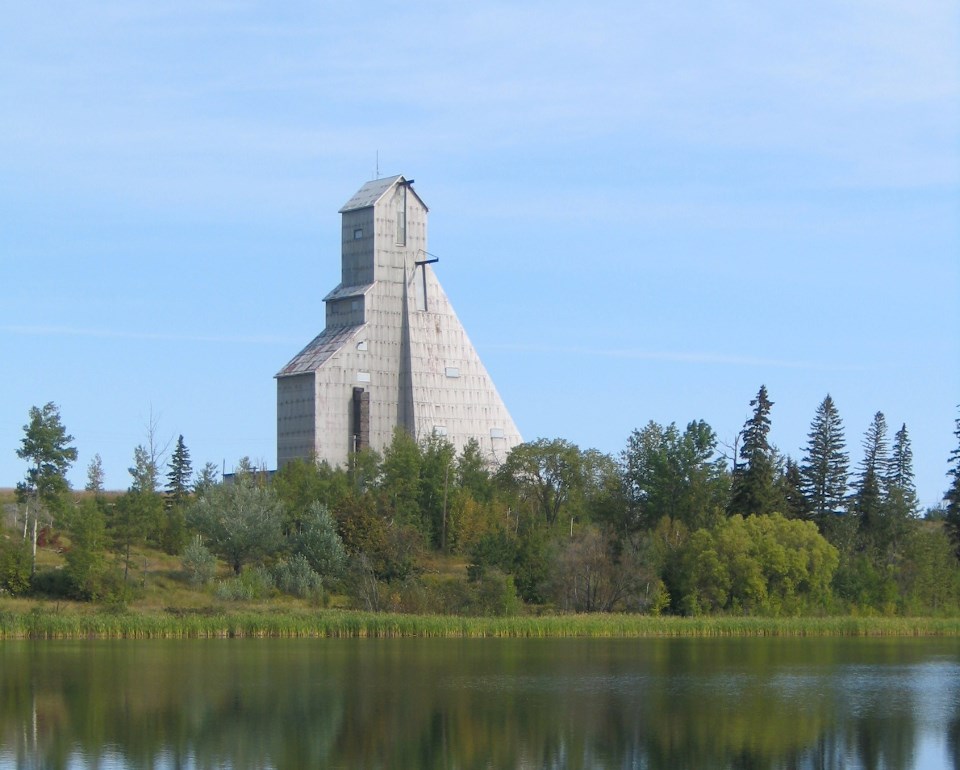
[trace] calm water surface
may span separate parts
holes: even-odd
[[[0,768],[904,768],[960,770],[960,640],[909,639],[905,640],[824,639],[792,640],[245,640],[110,642],[0,642]]]

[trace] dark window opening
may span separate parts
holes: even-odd
[[[357,452],[370,446],[369,431],[370,418],[369,413],[369,393],[362,388],[356,387],[352,391],[351,408],[350,445],[351,451]]]

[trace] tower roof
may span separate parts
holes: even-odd
[[[317,369],[342,347],[364,326],[362,325],[325,329],[316,337],[281,370],[274,376],[277,378],[312,372]]]
[[[371,207],[375,205],[386,192],[399,182],[407,185],[410,190],[416,194],[412,187],[413,180],[406,180],[401,174],[370,181],[363,185],[339,211],[341,213]],[[427,208],[420,198],[421,203]]]

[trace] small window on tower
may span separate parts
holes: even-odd
[[[445,370],[446,377],[451,378],[460,378],[460,371],[458,367],[448,366]]]
[[[501,439],[505,438],[505,433],[503,429],[495,427],[490,429],[490,435],[491,439]]]
[[[363,228],[356,228],[355,227],[353,235],[355,241],[356,240],[362,239],[363,235]]]

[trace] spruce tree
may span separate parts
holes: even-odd
[[[956,555],[960,559],[960,416],[955,421],[954,435],[957,440],[957,445],[950,454],[949,458],[950,468],[947,475],[952,477],[951,484],[944,497],[946,504],[945,526],[953,541]]]
[[[97,453],[88,465],[87,474],[87,482],[85,486],[85,491],[91,492],[97,495],[101,494],[104,490],[104,475],[101,456]]]
[[[163,549],[170,554],[179,553],[187,544],[185,512],[184,508],[189,499],[192,468],[188,450],[182,434],[178,438],[176,446],[168,465],[167,482],[165,489],[165,499],[166,515],[160,539]]]
[[[884,512],[885,496],[884,482],[887,477],[889,462],[886,421],[882,412],[877,412],[865,434],[863,444],[864,455],[855,485],[856,489],[853,502],[853,508],[859,519],[861,530],[869,540],[880,534]]]
[[[172,507],[181,505],[186,502],[189,495],[192,470],[192,466],[188,450],[184,442],[184,438],[182,434],[178,438],[177,443],[168,465],[167,482],[165,491],[168,505]]]
[[[844,513],[847,494],[849,458],[846,452],[842,421],[832,398],[828,393],[818,407],[812,422],[805,455],[800,467],[801,489],[806,499],[808,513],[823,529],[833,517]]]
[[[772,513],[784,504],[776,482],[776,455],[768,440],[770,425],[769,413],[774,404],[769,399],[765,385],[761,385],[756,397],[749,403],[754,409],[752,417],[746,422],[741,434],[742,442],[739,455],[742,462],[735,464],[729,513],[745,515]]]
[[[803,478],[799,464],[788,456],[784,462],[784,468],[779,480],[780,489],[786,504],[782,512],[785,517],[793,519],[805,519],[809,517],[809,504],[803,492]]]
[[[193,484],[193,492],[197,497],[201,496],[219,483],[220,469],[213,463],[208,461],[204,465],[196,474]]]
[[[908,519],[916,516],[919,505],[917,497],[914,478],[912,446],[905,423],[895,435],[887,473],[884,481],[888,506],[895,518]]]

